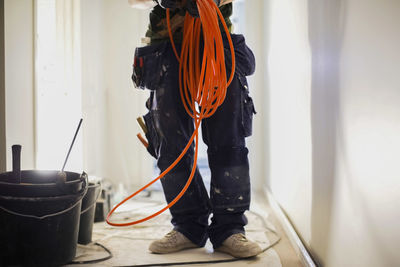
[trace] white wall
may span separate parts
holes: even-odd
[[[296,221],[296,226],[308,241],[310,234],[310,223],[303,218],[311,218],[311,170],[310,101],[310,84],[310,49],[307,38],[308,26],[306,1],[302,0],[294,3],[290,1],[271,1],[269,8],[269,46],[266,52],[268,53],[269,95],[270,122],[269,126],[270,138],[270,155],[269,186],[280,204],[285,207],[285,211],[291,215],[291,220]]]
[[[262,33],[265,28],[261,26],[266,23],[267,19],[264,14],[265,3],[261,0],[253,1],[244,0],[244,4],[246,17],[244,33],[247,45],[251,48],[256,58],[256,69],[254,75],[248,77],[250,94],[253,99],[255,107],[257,113],[254,117],[253,122],[253,133],[251,137],[246,139],[249,150],[250,172],[252,186],[252,190],[256,193],[262,192],[265,187],[265,177],[269,169],[269,162],[264,159],[269,158],[269,133],[269,107],[264,103],[268,102],[268,75],[266,67],[266,56],[264,44],[268,42],[269,35]]]
[[[82,75],[83,91],[83,112],[87,126],[84,130],[85,148],[85,169],[91,174],[107,178],[116,183],[124,183],[128,190],[141,186],[153,176],[152,159],[143,146],[137,139],[136,134],[141,131],[135,118],[145,114],[145,108],[144,104],[148,96],[148,92],[138,90],[134,88],[131,79],[134,50],[136,46],[140,45],[140,39],[144,36],[148,22],[148,11],[131,9],[127,0],[86,0],[81,2],[82,24],[82,57],[83,71]]]
[[[398,162],[400,155],[400,78],[399,74],[400,64],[400,16],[400,2],[395,0],[374,1],[370,0],[360,2],[354,0],[343,2],[344,27],[341,35],[342,41],[339,73],[340,85],[337,95],[338,109],[336,141],[337,145],[336,158],[337,165],[332,210],[331,244],[336,244],[328,248],[327,259],[334,267],[343,264],[340,255],[350,256],[349,264],[363,266],[399,266],[400,256],[397,249],[400,241],[400,231],[398,231],[398,220],[400,216],[400,172]]]
[[[304,0],[298,1],[280,0],[256,1],[265,11],[267,30],[259,28],[259,33],[268,35],[263,37],[268,65],[268,108],[269,145],[265,160],[270,168],[267,181],[270,189],[289,217],[316,260],[324,266],[399,266],[400,255],[397,251],[400,238],[398,223],[400,216],[400,171],[398,167],[400,152],[400,71],[400,2],[396,0],[365,1],[349,0]]]
[[[21,169],[30,169],[35,167],[34,123],[33,56],[33,0],[4,0],[5,9],[5,63],[6,129],[7,163],[7,169],[11,171],[12,165],[11,146],[14,144],[22,144]]]
[[[96,0],[86,0],[81,2],[81,15],[82,67],[82,93],[83,115],[86,127],[83,127],[84,140],[83,144],[84,148],[84,160],[85,158],[84,169],[90,174],[102,177],[106,176],[106,161],[104,152],[107,145],[106,138],[107,127],[104,121],[106,111],[105,108],[106,95],[104,74],[105,74],[103,58],[104,42],[102,25],[104,20],[104,1]]]

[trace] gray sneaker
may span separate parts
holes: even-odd
[[[175,252],[191,248],[196,248],[200,247],[198,246],[192,242],[181,233],[177,231],[173,230],[172,230],[161,239],[155,241],[150,244],[149,249],[152,252],[158,254],[163,254]]]
[[[246,258],[255,256],[261,253],[262,251],[261,247],[255,242],[248,240],[244,234],[240,233],[236,234],[233,234],[223,242],[221,246],[215,249],[215,251],[226,253],[231,255],[236,258]]]

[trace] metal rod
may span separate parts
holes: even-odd
[[[80,129],[83,119],[81,118],[78,126],[76,131],[72,142],[67,155],[63,166],[61,170],[61,172],[63,172],[69,157],[71,151],[75,141],[78,133]]]

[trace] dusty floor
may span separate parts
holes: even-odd
[[[171,230],[170,217],[168,211],[151,220],[135,226],[120,228],[111,227],[105,223],[95,223],[93,233],[93,243],[86,246],[78,246],[76,262],[91,261],[104,258],[109,255],[103,247],[95,244],[100,244],[111,251],[112,257],[105,261],[88,264],[69,265],[73,266],[188,266],[208,266],[214,262],[213,266],[269,266],[273,267],[288,266],[303,266],[289,242],[281,227],[265,202],[259,202],[253,198],[252,210],[247,213],[249,223],[246,227],[247,236],[258,243],[265,251],[255,258],[236,261],[230,256],[222,253],[214,252],[210,243],[204,248],[187,250],[176,253],[161,255],[152,254],[148,250],[149,244]],[[163,197],[156,193],[150,198],[143,198],[129,202],[113,217],[113,221],[123,222],[143,218],[162,208],[164,204]]]

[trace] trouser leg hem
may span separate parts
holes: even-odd
[[[225,232],[216,238],[214,239],[210,239],[213,245],[214,250],[215,249],[221,246],[224,241],[232,235],[234,234],[243,233],[244,235],[245,231],[242,229],[232,229],[230,230]]]
[[[208,234],[207,233],[201,234],[203,235],[199,237],[194,235],[188,231],[185,230],[184,227],[180,226],[175,226],[174,229],[182,234],[192,242],[200,247],[204,247],[208,238]]]

